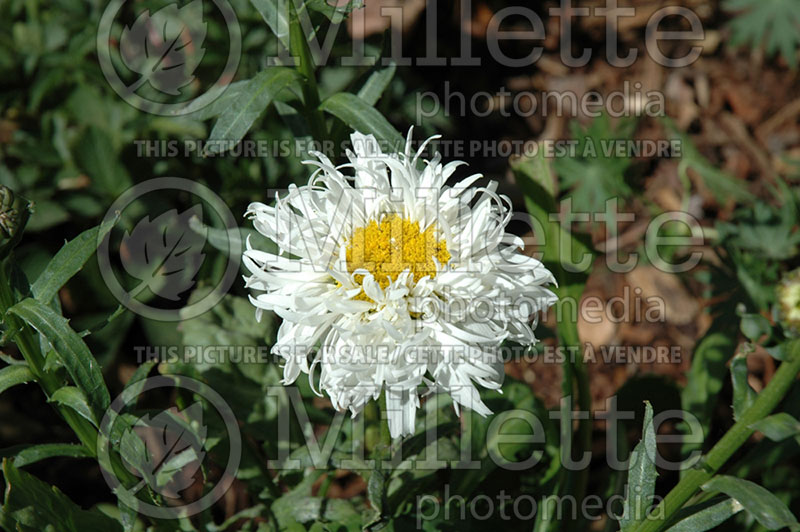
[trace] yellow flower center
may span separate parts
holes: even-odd
[[[419,222],[407,220],[396,214],[392,214],[383,218],[381,222],[371,221],[367,226],[355,229],[346,249],[347,270],[352,273],[359,269],[364,269],[370,272],[381,287],[385,290],[404,270],[409,270],[415,283],[426,276],[433,278],[437,272],[434,257],[442,265],[446,264],[450,259],[445,240],[437,240],[433,226],[429,226],[425,231],[420,231]],[[362,291],[355,299],[373,301]],[[363,275],[359,274],[354,277],[360,285],[363,281]]]

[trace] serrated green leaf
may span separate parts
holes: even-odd
[[[750,427],[761,432],[773,441],[782,441],[788,438],[800,435],[800,422],[788,413],[782,412],[780,413],[771,415],[752,424]]]
[[[404,141],[402,136],[379,111],[357,96],[350,93],[338,93],[331,96],[321,103],[320,110],[332,114],[354,130],[361,133],[374,135],[384,151],[402,151]]]
[[[26,365],[20,364],[16,364],[0,369],[0,394],[11,387],[29,382],[36,378]]]
[[[83,510],[56,488],[23,471],[16,468],[8,458],[2,462],[6,485],[5,500],[2,509],[3,525],[11,525],[20,530],[32,530],[70,532],[102,531],[107,532],[122,532],[122,527],[117,521],[99,512]]]
[[[742,11],[730,22],[731,36],[731,45],[748,44],[753,47],[764,45],[767,56],[773,56],[778,50],[793,70],[797,67],[797,52],[800,47],[800,33],[797,29],[800,25],[800,15],[795,0],[729,0],[723,4],[725,11]]]
[[[713,478],[703,485],[702,490],[710,492],[721,492],[737,501],[763,526],[770,530],[776,530],[786,527],[793,531],[800,530],[800,525],[795,517],[781,500],[764,488],[750,481],[730,476],[720,475]]]
[[[86,396],[79,388],[72,386],[65,386],[55,391],[49,399],[50,402],[54,402],[71,408],[94,425],[98,426],[98,418],[92,410]]]
[[[655,433],[653,425],[653,409],[649,402],[645,402],[645,413],[642,434],[642,439],[637,445],[631,455],[628,473],[627,495],[623,505],[623,514],[620,520],[621,529],[626,530],[646,516],[653,499],[657,474],[655,463],[656,455],[656,448]]]
[[[109,392],[104,382],[100,368],[85,343],[71,327],[66,319],[41,302],[31,298],[26,298],[9,309],[9,312],[19,317],[43,335],[52,347],[76,385],[86,396],[94,418],[100,419],[110,403]]]
[[[95,253],[100,242],[110,231],[117,221],[115,218],[83,232],[72,240],[64,244],[37,279],[31,286],[31,293],[38,300],[47,304],[51,301],[61,287],[79,271],[90,257]]]
[[[690,412],[697,417],[702,426],[709,427],[711,423],[712,412],[716,405],[718,396],[722,388],[727,371],[727,362],[734,353],[736,344],[729,334],[715,330],[707,333],[700,341],[694,351],[686,385],[681,392],[681,406],[685,411]],[[699,446],[699,444],[684,444],[682,451],[685,454]]]
[[[731,376],[733,388],[733,409],[734,419],[738,420],[746,409],[752,405],[756,397],[756,393],[749,384],[747,379],[748,375],[746,355],[737,354],[731,362]]]
[[[252,5],[255,7],[274,35],[278,38],[280,42],[286,50],[290,50],[289,24],[288,13],[285,7],[287,2],[293,0],[250,0]]]
[[[711,506],[705,507],[683,519],[673,526],[668,528],[666,532],[704,532],[714,528],[740,511],[744,508],[739,502],[733,499],[727,499]]]
[[[575,153],[557,157],[554,161],[554,167],[563,187],[581,208],[594,212],[604,212],[606,202],[613,198],[625,198],[631,196],[632,190],[625,180],[625,173],[634,160],[630,157],[617,155],[615,146],[617,141],[632,140],[637,121],[631,117],[619,119],[613,127],[608,114],[603,114],[593,120],[591,124],[584,128],[577,121],[573,121],[570,128],[572,138],[576,141]]]
[[[373,106],[377,103],[381,96],[388,86],[395,74],[396,70],[396,65],[393,60],[389,65],[375,70],[371,73],[362,87],[358,90],[358,97],[365,101],[369,105]]]
[[[0,450],[0,457],[7,458],[13,458],[15,467],[21,467],[35,463],[49,458],[58,457],[85,458],[83,457],[93,457],[91,450],[82,445],[61,443],[49,443],[47,444],[25,445],[8,448]]]
[[[275,97],[283,90],[299,79],[299,74],[294,70],[284,67],[269,67],[258,74],[248,82],[247,86],[242,89],[241,95],[234,99],[230,104],[219,116],[213,127],[209,136],[207,149],[211,153],[220,153],[243,138],[255,122],[269,106]]]

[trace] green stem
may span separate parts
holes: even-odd
[[[38,342],[38,334],[17,317],[7,312],[16,302],[11,286],[9,270],[12,264],[8,261],[0,264],[0,315],[8,330],[16,332],[14,340],[28,366],[48,399],[59,389],[63,386],[63,382],[56,373],[46,371],[44,367],[45,361]],[[54,404],[55,408],[70,427],[84,446],[88,448],[93,456],[97,457],[98,429],[68,406]],[[122,484],[129,484],[137,479],[123,466],[120,458],[117,454],[111,453],[111,465],[114,472]],[[147,491],[146,500],[152,504],[157,503]]]
[[[566,361],[563,365],[564,379],[562,396],[572,395],[574,381],[577,392],[578,412],[589,412],[591,408],[591,400],[588,373],[582,359],[577,325],[570,321],[565,321],[560,324],[558,329],[561,345],[566,348],[577,347],[577,351],[570,351]],[[577,472],[569,471],[564,486],[564,494],[572,495],[578,500],[582,500],[587,487],[589,469],[585,468]],[[580,458],[584,452],[591,448],[591,420],[588,415],[586,419],[579,419],[578,430],[574,440]],[[575,352],[575,360],[571,359]]]
[[[320,101],[315,72],[315,66],[308,43],[297,14],[293,0],[288,0],[290,23],[290,42],[293,52],[297,57],[299,62],[297,66],[298,72],[305,78],[305,82],[301,84],[304,103],[304,113],[313,137],[320,142],[328,141],[328,133],[322,113],[319,109]]]
[[[8,310],[15,302],[8,273],[9,263],[0,265],[0,308],[3,314],[3,320],[6,324],[9,331],[16,331],[14,340],[29,368],[49,399],[62,385],[57,375],[44,370],[44,359],[33,331],[15,316],[7,313]],[[97,434],[96,428],[89,422],[67,406],[55,405],[56,408],[83,444],[96,456]]]
[[[589,414],[591,410],[591,399],[588,373],[582,359],[582,355],[579,349],[574,362],[573,372],[577,383],[578,401],[579,412],[584,412]],[[578,443],[578,449],[581,454],[591,449],[592,427],[592,421],[590,415],[583,419],[579,419],[578,431],[576,439]],[[586,490],[588,482],[589,468],[587,467],[576,473],[573,493],[577,500],[582,500]]]
[[[701,461],[702,467],[691,470],[667,495],[651,515],[663,515],[663,518],[655,519],[644,518],[632,532],[657,532],[675,512],[679,510],[688,499],[721,468],[730,457],[747,441],[754,431],[751,425],[769,415],[782,399],[794,382],[800,368],[800,341],[795,341],[791,347],[789,359],[781,365],[765,389],[759,394],[754,402],[734,425],[707,454]]]
[[[379,411],[378,421],[380,425],[380,433],[381,459],[387,459],[391,457],[391,447],[392,441],[388,423],[388,417],[386,409],[386,402],[385,391],[380,395],[379,404]]]

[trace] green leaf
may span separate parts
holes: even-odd
[[[491,475],[506,464],[513,464],[514,460],[527,459],[543,451],[553,461],[558,461],[559,450],[548,443],[557,441],[558,435],[557,429],[550,421],[551,417],[540,399],[535,395],[527,384],[507,378],[501,390],[488,392],[481,395],[488,408],[495,412],[502,412],[505,419],[498,420],[493,416],[486,418],[468,409],[461,411],[462,441],[470,441],[472,453],[478,453],[474,458],[480,461],[480,468],[466,468],[454,470],[450,483],[452,493],[467,497],[471,496],[482,484]],[[528,436],[533,435],[533,427],[525,417],[529,415],[543,422],[546,442],[543,446],[532,442]],[[489,433],[489,428],[493,423],[497,423],[493,432]],[[543,465],[542,474],[547,474]]]
[[[50,402],[54,402],[71,408],[94,425],[98,426],[98,418],[92,410],[89,404],[86,396],[79,388],[72,386],[65,386],[55,391],[49,399]]]
[[[773,56],[778,50],[793,70],[797,67],[797,52],[800,47],[800,33],[797,28],[800,24],[800,13],[795,0],[728,0],[723,4],[726,11],[743,11],[730,22],[731,35],[730,45],[747,44],[754,48],[765,44],[766,56]]]
[[[209,136],[207,150],[211,153],[217,153],[221,152],[242,139],[255,122],[269,106],[275,97],[284,89],[299,79],[299,74],[294,70],[284,67],[270,67],[262,71],[249,81],[239,97],[232,101],[228,107],[221,113],[215,123]]]
[[[746,409],[752,405],[756,397],[756,393],[749,384],[747,380],[748,375],[746,355],[737,354],[731,362],[731,376],[733,388],[733,409],[734,419],[738,420]]]
[[[712,419],[712,413],[716,405],[718,395],[722,389],[727,371],[727,362],[735,351],[736,343],[730,334],[716,330],[707,333],[698,344],[693,354],[691,368],[689,372],[686,385],[681,394],[682,409],[695,415],[703,427],[710,427]],[[683,449],[684,454],[695,448],[700,444],[684,444]]]
[[[770,530],[776,530],[786,527],[793,531],[800,530],[800,525],[797,520],[782,501],[766,489],[750,481],[730,476],[721,475],[713,478],[702,486],[703,491],[714,492],[721,492],[739,502],[761,525]]]
[[[204,120],[218,116],[237,99],[241,97],[250,80],[240,80],[223,87],[212,89],[191,101],[188,105],[173,112],[182,116],[190,115],[191,119],[196,120]]]
[[[56,457],[65,457],[80,458],[93,456],[90,450],[86,447],[82,445],[59,443],[17,446],[0,450],[0,457],[7,458],[13,457],[15,467],[21,467],[35,463],[45,459]]]
[[[96,420],[100,419],[110,403],[109,393],[104,382],[100,368],[85,343],[69,325],[68,320],[54,311],[43,303],[34,299],[27,298],[10,308],[9,312],[18,316],[43,335],[56,352],[73,381],[85,395]]]
[[[239,227],[238,230],[231,229],[231,230],[213,227],[206,225],[197,217],[192,217],[189,221],[189,228],[193,231],[206,237],[208,243],[214,248],[230,256],[232,251],[240,253],[246,248],[245,244],[249,238],[253,246],[257,249],[274,253],[278,252],[277,245],[254,229]]]
[[[740,511],[744,508],[739,502],[733,499],[726,499],[726,500],[700,510],[679,521],[678,523],[667,529],[667,532],[704,532],[714,528]]]
[[[117,221],[116,217],[98,226],[85,231],[63,246],[31,286],[31,292],[36,299],[45,303],[49,303],[57,293],[60,288],[80,270],[88,259],[95,253],[100,242],[109,232]]]
[[[774,441],[782,441],[786,439],[800,435],[800,422],[788,413],[782,412],[777,414],[771,415],[752,424],[750,427],[761,432],[770,439]]]
[[[320,104],[320,109],[333,115],[357,132],[374,135],[384,151],[402,151],[404,141],[402,136],[386,119],[380,112],[356,95],[349,93],[336,93],[325,100]]]
[[[97,511],[81,509],[57,488],[49,485],[24,471],[18,469],[6,458],[3,462],[3,469],[6,485],[5,497],[0,522],[6,530],[31,530],[69,532],[101,531],[108,532],[122,532],[122,527],[117,521]]]
[[[209,523],[206,525],[208,532],[223,532],[232,528],[238,529],[240,528],[233,526],[239,524],[242,519],[252,520],[253,519],[264,516],[266,513],[266,507],[260,503],[255,505],[240,511],[228,518],[221,525],[216,525],[213,523]]]
[[[373,106],[376,104],[396,73],[396,64],[393,60],[389,65],[373,71],[358,92],[358,97],[369,105]]]
[[[280,10],[279,7],[284,7],[288,1],[294,0],[251,0],[252,4],[260,14],[271,30],[286,50],[290,50],[289,23],[287,9]]]
[[[655,431],[653,425],[653,409],[649,402],[645,402],[645,412],[642,439],[631,454],[629,467],[627,493],[626,499],[623,504],[623,515],[620,520],[621,530],[629,529],[632,525],[645,518],[653,499],[657,474],[655,463],[656,451]]]
[[[553,193],[554,187],[550,163],[545,157],[545,149],[539,149],[534,157],[522,157],[511,161],[511,165],[518,184],[524,193],[527,210],[539,227],[533,227],[537,242],[542,250],[541,262],[555,275],[558,287],[550,287],[560,298],[579,301],[588,278],[588,271],[568,271],[564,266],[565,261],[582,260],[587,255],[592,256],[591,244],[585,235],[579,235],[570,229],[566,230],[558,221],[551,219],[551,214],[559,213]],[[567,345],[579,345],[576,321],[564,320],[559,325],[559,333]]]
[[[687,171],[690,169],[697,173],[708,188],[720,203],[724,203],[732,199],[743,202],[753,201],[755,198],[739,179],[726,173],[719,169],[701,154],[688,135],[680,131],[669,118],[664,118],[663,121],[673,139],[679,140],[682,151],[682,156],[678,168],[678,174],[685,188],[689,188],[692,184]],[[686,189],[687,194],[691,191]]]
[[[340,2],[329,2],[329,0],[307,0],[302,4],[306,8],[320,13],[326,16],[329,20],[335,24],[341,23],[346,15],[350,13],[355,9],[361,8],[364,4],[364,0],[349,0],[344,5]]]
[[[741,316],[740,329],[742,333],[752,342],[756,342],[765,335],[770,336],[772,328],[770,322],[764,317],[758,314],[745,314]]]
[[[98,190],[107,197],[116,197],[129,188],[132,184],[130,176],[119,160],[119,155],[107,133],[97,127],[91,126],[80,138],[75,154],[76,160],[78,164],[92,180],[92,186]],[[97,112],[93,108],[91,112]]]
[[[325,472],[321,470],[311,470],[292,490],[274,501],[271,510],[282,530],[289,528],[296,523],[305,523],[321,519],[335,523],[340,527],[344,527],[349,530],[353,526],[361,526],[361,516],[355,509],[350,501],[342,499],[333,499],[311,496],[311,487]],[[301,527],[297,530],[306,530]]]
[[[13,386],[29,382],[35,379],[35,377],[29,369],[27,365],[19,364],[17,364],[5,367],[0,370],[0,393],[1,393]]]
[[[625,174],[634,160],[630,157],[617,155],[615,147],[617,141],[628,141],[632,139],[638,121],[632,117],[620,118],[613,126],[608,114],[602,114],[593,120],[591,124],[584,128],[576,120],[570,124],[571,137],[576,141],[575,153],[557,157],[554,161],[554,167],[564,190],[568,190],[576,205],[593,212],[604,212],[607,200],[617,197],[622,199],[632,196],[632,190],[625,180]]]
[[[376,469],[371,472],[367,486],[367,495],[372,507],[381,514],[384,510],[386,499],[386,476],[381,470]]]

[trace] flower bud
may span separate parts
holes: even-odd
[[[24,198],[16,194],[10,189],[4,185],[0,185],[0,258],[4,258],[19,241],[21,237],[26,224],[30,215],[30,203]]]
[[[800,268],[785,275],[778,287],[778,297],[782,319],[787,324],[789,328],[796,332],[800,330]]]

